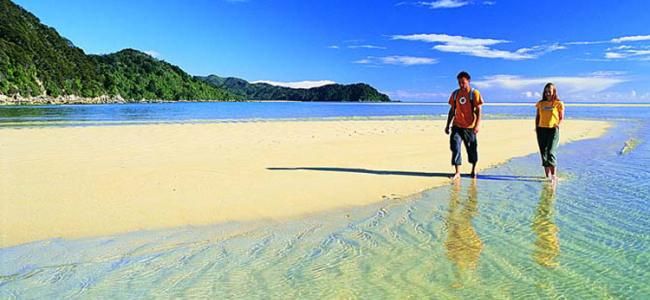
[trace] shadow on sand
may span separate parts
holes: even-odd
[[[358,168],[327,167],[326,167],[268,167],[267,170],[278,171],[285,171],[300,170],[315,171],[338,172],[356,173],[378,175],[416,176],[421,177],[439,177],[450,178],[452,174],[448,173],[432,172],[399,171],[397,170],[377,170]],[[477,179],[482,180],[514,181],[537,182],[541,182],[545,181],[543,177],[529,176],[505,175],[483,175],[479,174]],[[462,175],[462,177],[469,177],[469,175]]]

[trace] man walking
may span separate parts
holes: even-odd
[[[462,164],[461,149],[461,144],[464,144],[468,156],[468,160],[472,165],[472,170],[470,175],[473,179],[477,177],[476,168],[476,164],[478,160],[477,141],[477,134],[480,128],[481,108],[483,101],[479,91],[470,87],[471,76],[466,72],[462,70],[457,76],[459,88],[452,93],[449,100],[450,108],[445,129],[445,134],[450,134],[450,148],[452,152],[452,158],[451,162],[455,169],[455,175],[450,179],[455,180],[460,179],[460,165]],[[453,119],[453,126],[450,128]]]

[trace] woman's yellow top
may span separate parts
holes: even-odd
[[[558,100],[549,101],[541,100],[536,103],[537,112],[539,115],[539,121],[538,126],[545,128],[553,128],[559,124],[560,120],[560,114],[564,115],[564,105],[562,101]]]

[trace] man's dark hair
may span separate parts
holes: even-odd
[[[465,71],[461,71],[459,74],[458,72],[457,79],[464,78],[468,79],[466,80],[471,80],[471,77],[469,73]]]

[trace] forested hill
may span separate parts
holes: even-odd
[[[216,87],[226,89],[238,94],[243,95],[246,99],[255,100],[283,100],[306,101],[356,101],[383,102],[390,101],[388,96],[379,92],[374,88],[369,85],[361,83],[345,85],[337,84],[333,84],[306,89],[282,87],[272,85],[264,83],[250,83],[243,79],[231,77],[220,77],[216,75],[212,75],[198,78],[215,86]]]
[[[309,89],[293,89],[273,86],[266,84],[251,84],[244,80],[214,76],[200,78],[189,75],[178,67],[134,49],[125,49],[115,53],[103,55],[88,55],[69,40],[59,35],[55,29],[42,24],[37,17],[8,0],[0,0],[0,103],[104,103],[166,100],[171,101],[185,100],[200,101],[265,100],[326,101],[389,101],[388,97],[367,84],[341,85],[330,85]]]
[[[13,97],[18,95],[23,98],[38,96],[52,98],[72,95],[88,99],[102,96],[117,99],[122,98],[126,101],[153,100],[237,100],[243,98],[223,89],[214,87],[194,78],[177,67],[136,50],[128,49],[106,55],[87,55],[70,41],[60,36],[55,29],[42,24],[35,16],[8,0],[0,0],[0,94]]]

